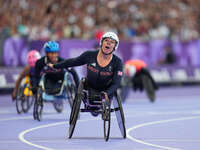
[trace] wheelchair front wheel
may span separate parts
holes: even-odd
[[[104,101],[102,104],[102,118],[104,122],[104,137],[105,141],[108,141],[110,133],[110,126],[111,118],[110,113],[111,111],[110,104],[106,104]]]

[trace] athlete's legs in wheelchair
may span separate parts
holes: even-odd
[[[54,74],[46,74],[43,80],[44,80],[44,89],[47,94],[53,95],[57,96],[55,95],[61,95],[66,93],[66,90],[71,90],[72,86],[74,87],[72,88],[76,88],[74,81],[70,73],[68,72],[62,72],[61,74],[60,72],[59,78],[56,78],[52,75]],[[65,93],[63,92],[65,89]]]
[[[55,78],[53,75],[55,74],[45,74],[44,81],[43,80],[44,84],[44,89],[46,93],[51,95],[58,94],[60,92],[63,82],[64,78],[64,74],[61,75],[60,78]]]
[[[103,94],[102,91],[98,91],[91,88],[89,88],[88,91],[88,98],[89,104],[94,105],[89,109],[92,110],[91,113],[93,116],[97,116],[102,112],[98,111],[101,109],[102,110],[107,110],[108,107],[110,107],[110,103],[112,99],[113,95],[109,96],[109,100],[106,100],[104,96],[104,92]],[[105,118],[105,115],[104,116]]]
[[[102,102],[100,92],[97,91],[91,88],[89,88],[88,91],[88,98],[89,104],[93,105],[97,104],[95,105],[101,104],[101,100]],[[98,116],[99,112],[98,114],[98,110],[101,108],[97,106],[93,106],[88,108],[92,110],[91,113],[93,116]]]
[[[44,91],[46,94],[55,96],[55,99],[52,103],[55,109],[58,113],[61,113],[63,109],[63,99],[61,98],[57,98],[56,96],[60,96],[63,92],[63,87],[64,89],[63,85],[64,79],[64,73],[60,73],[58,77],[60,78],[54,78],[54,74],[48,73],[50,74],[45,74],[43,78],[42,79],[44,83],[43,86],[44,84],[43,88],[44,86]]]

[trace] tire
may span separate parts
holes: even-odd
[[[143,86],[145,90],[147,96],[151,102],[154,102],[155,100],[155,90],[152,82],[148,76],[144,75],[142,77]]]
[[[31,91],[29,87],[29,85],[27,82],[23,87],[23,91],[22,95],[23,95],[22,105],[22,109],[24,113],[27,113],[30,109],[34,102],[34,98],[36,98],[32,95],[30,95],[30,92],[29,95],[25,95],[25,93],[24,95],[25,89],[29,89],[29,92]]]
[[[23,111],[22,105],[24,97],[23,94],[24,88],[23,87],[19,87],[17,94],[16,103],[16,109],[18,114],[21,114]]]
[[[70,116],[70,121],[69,134],[69,138],[71,138],[73,134],[76,124],[76,122],[77,122],[80,110],[81,102],[81,97],[82,96],[78,95],[73,104],[73,106]]]
[[[71,111],[70,116],[70,117],[69,121],[70,119],[69,124],[71,124],[74,117],[75,111],[76,111],[76,107],[75,107],[77,104],[77,96],[75,96],[74,102],[73,102]]]
[[[117,90],[117,92],[115,94],[116,99],[113,100],[113,104],[115,109],[115,112],[119,128],[124,139],[125,137],[126,139],[126,134],[125,119],[123,109],[121,102],[121,98],[119,92],[119,90]]]
[[[37,98],[35,98],[35,100],[33,110],[33,117],[35,121],[37,118]],[[36,96],[35,95],[35,97],[36,97]]]
[[[36,103],[35,101],[36,106],[35,104],[35,109],[36,115],[35,115],[37,120],[40,121],[42,120],[43,104],[42,94],[42,90],[43,89],[39,88],[37,94]]]
[[[69,138],[71,138],[73,134],[76,124],[77,121],[79,117],[80,109],[82,98],[83,88],[84,82],[82,79],[79,85],[78,90],[73,103],[72,108],[70,115],[70,120],[69,124],[70,122],[69,133]]]
[[[71,84],[71,85],[67,87],[66,92],[67,98],[70,106],[72,109],[73,102],[75,98],[77,88],[76,90],[76,87],[74,83]]]
[[[25,96],[24,94],[24,98],[22,102],[22,109],[24,113],[27,113],[29,111],[30,107],[30,101],[31,97],[29,96]]]
[[[35,96],[34,95],[30,97],[29,100],[29,111],[30,109],[34,103],[35,101]]]

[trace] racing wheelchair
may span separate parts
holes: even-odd
[[[20,86],[17,92],[16,105],[16,109],[18,114],[21,114],[23,111],[23,113],[27,113],[33,104],[34,102],[34,98],[33,94],[31,90],[32,86],[31,84],[30,77],[28,76],[26,76],[23,82]]]
[[[51,73],[47,73],[43,74],[41,79],[39,83],[39,87],[38,87],[34,105],[33,114],[34,121],[35,120],[41,121],[42,120],[42,116],[43,108],[45,102],[51,102],[58,113],[61,113],[63,109],[63,100],[68,100],[70,107],[72,107],[72,105],[76,92],[77,89],[75,84],[73,78],[69,72],[64,72],[60,75],[62,75],[62,79],[49,80],[48,77],[52,75]]]
[[[125,121],[124,114],[121,102],[121,99],[118,90],[114,93],[113,101],[112,99],[106,101],[104,97],[101,93],[89,88],[86,88],[86,83],[87,79],[86,78],[82,78],[79,85],[71,111],[69,125],[70,123],[69,130],[69,138],[73,138],[72,137],[79,115],[80,112],[90,112],[93,116],[97,116],[101,114],[103,122],[104,122],[104,137],[105,141],[108,141],[110,133],[111,116],[111,112],[115,112],[119,128],[124,139],[125,137],[126,139],[126,134]],[[113,107],[111,107],[111,102],[113,103]],[[81,102],[83,102],[83,105],[81,105]]]
[[[148,75],[145,71],[145,69],[142,69],[142,72],[136,74],[132,77],[127,76],[123,76],[122,81],[120,87],[120,94],[122,98],[122,99],[124,103],[130,91],[129,89],[131,89],[136,92],[136,91],[145,92],[147,96],[150,101],[151,102],[155,102],[156,98],[156,90],[158,90],[159,89],[152,77],[151,78],[149,73]]]

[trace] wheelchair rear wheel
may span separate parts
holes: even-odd
[[[30,109],[34,102],[34,96],[27,96],[23,94],[23,98],[24,96],[22,103],[22,108],[24,113],[27,113]],[[23,87],[26,88],[26,86]]]
[[[69,134],[69,138],[71,138],[73,134],[76,124],[76,122],[77,122],[80,110],[81,100],[80,96],[77,96],[77,97],[74,102],[73,105],[72,110],[70,116],[70,121]]]
[[[117,92],[115,94],[116,99],[113,100],[113,103],[114,107],[117,120],[119,128],[124,139],[125,137],[126,139],[126,132],[125,123],[125,119],[123,110],[121,102],[121,98],[119,92],[119,90],[117,90]]]
[[[27,113],[29,110],[30,106],[29,101],[30,101],[30,97],[29,96],[25,96],[24,94],[24,99],[22,101],[22,109],[24,113]]]
[[[69,138],[71,138],[73,134],[76,124],[77,121],[79,116],[80,108],[82,99],[83,87],[83,81],[81,81],[79,85],[78,90],[73,103],[71,112],[70,116],[70,120],[69,124],[70,122],[69,133]]]
[[[35,121],[37,118],[37,105],[36,101],[37,97],[35,95],[35,100],[33,110],[33,117]]]
[[[24,98],[23,93],[24,88],[23,87],[19,87],[17,94],[16,103],[16,109],[18,114],[21,114],[23,112],[22,103]]]
[[[27,88],[27,84],[23,85],[25,86],[20,86],[17,94],[16,105],[16,107],[18,114],[23,113],[21,112],[27,113],[31,107],[33,103],[34,99],[33,96],[26,96],[24,93],[25,89]]]
[[[34,109],[33,116],[35,120],[37,119],[39,121],[43,120],[42,119],[43,105],[42,93],[42,89],[40,88],[39,87],[36,98],[34,105]]]
[[[153,86],[153,84],[151,80],[148,76],[144,75],[142,77],[143,86],[147,95],[151,102],[154,102],[155,100],[155,90]]]
[[[22,108],[24,113],[27,113],[33,104],[34,100],[34,98],[32,94],[31,96],[32,92],[29,87],[29,85],[30,84],[26,83],[23,88],[23,98],[24,96],[22,103]]]

